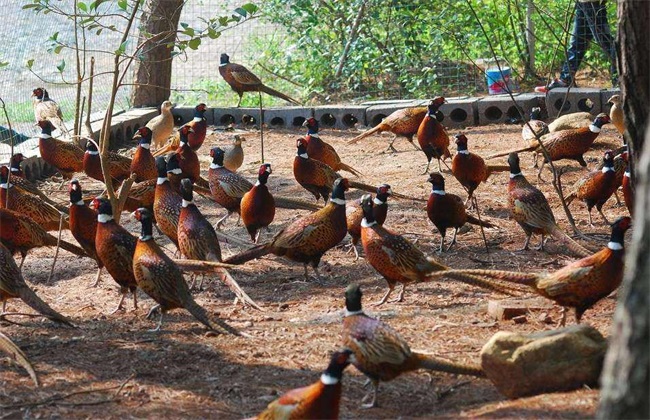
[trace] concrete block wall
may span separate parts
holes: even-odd
[[[561,110],[561,115],[577,112],[589,112],[595,115],[603,111],[600,89],[582,88],[557,88],[549,91],[546,97],[546,104],[548,113],[550,117],[556,117]]]
[[[353,128],[357,125],[367,125],[366,114],[367,106],[349,106],[343,105],[341,106],[327,106],[315,107],[313,116],[319,121],[321,127],[326,128],[345,129],[349,129]]]
[[[215,125],[219,126],[223,126],[231,124],[246,126],[260,125],[259,123],[262,119],[259,108],[213,108],[213,120]]]
[[[448,128],[463,128],[474,125],[478,117],[476,104],[478,100],[477,98],[447,98],[447,102],[440,107],[439,112],[436,116],[439,122],[444,126]]]
[[[264,108],[264,122],[267,127],[276,128],[300,128],[306,119],[313,116],[313,108],[297,107],[285,107],[281,108]]]
[[[366,125],[369,127],[373,127],[379,124],[387,116],[398,110],[411,107],[422,106],[426,107],[428,101],[408,101],[390,102],[376,105],[372,105],[367,108],[365,113]]]

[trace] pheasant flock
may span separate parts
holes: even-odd
[[[52,321],[83,330],[89,320],[56,312],[56,302],[44,302],[23,277],[24,262],[32,248],[47,247],[78,255],[78,264],[98,269],[94,288],[109,275],[120,291],[119,301],[111,316],[124,317],[124,299],[132,294],[134,310],[139,312],[138,297],[149,296],[147,318],[157,316],[156,335],[165,330],[164,314],[182,307],[213,334],[230,334],[244,340],[251,337],[238,319],[212,313],[194,299],[204,293],[204,276],[212,272],[247,310],[263,310],[274,302],[258,305],[235,280],[240,273],[262,282],[274,273],[264,268],[266,260],[277,259],[288,265],[303,264],[305,288],[336,287],[334,306],[346,305],[342,328],[331,333],[343,337],[321,376],[311,385],[290,391],[271,403],[257,418],[338,418],[343,373],[350,363],[366,376],[374,388],[361,401],[366,408],[379,405],[378,384],[417,369],[483,377],[480,366],[454,362],[412,351],[404,338],[386,323],[364,313],[361,303],[362,291],[358,284],[342,284],[319,270],[332,248],[350,246],[359,266],[368,263],[386,282],[388,289],[376,305],[389,305],[413,298],[405,289],[417,283],[436,282],[444,289],[443,277],[503,296],[520,295],[530,289],[562,307],[561,325],[565,325],[566,309],[573,309],[578,324],[584,312],[617,289],[622,280],[625,232],[630,228],[634,189],[630,182],[626,148],[605,151],[601,164],[566,191],[566,206],[582,200],[588,209],[588,225],[595,226],[590,213],[595,206],[612,235],[599,243],[570,237],[556,221],[560,211],[551,207],[544,192],[553,190],[542,179],[544,166],[551,162],[556,169],[580,170],[571,160],[583,166],[605,123],[621,121],[620,97],[613,96],[612,116],[569,114],[546,126],[536,108],[522,131],[522,139],[502,142],[522,146],[483,157],[472,149],[472,131],[451,135],[434,116],[445,100],[437,96],[427,106],[400,110],[339,148],[353,148],[350,144],[372,142],[371,135],[385,131],[395,134],[388,149],[399,136],[405,137],[417,150],[403,152],[427,165],[424,174],[402,174],[404,183],[431,183],[430,193],[415,197],[400,192],[400,185],[382,183],[382,167],[370,167],[362,162],[345,162],[320,131],[317,119],[305,119],[306,133],[291,136],[294,179],[276,179],[275,162],[254,162],[253,156],[244,156],[243,137],[236,135],[230,148],[203,146],[209,131],[205,120],[206,104],[196,105],[194,118],[174,132],[171,102],[162,103],[161,114],[135,133],[136,148],[125,153],[109,152],[105,157],[113,187],[119,191],[127,178],[135,181],[123,198],[123,221],[101,191],[95,191],[98,182],[105,182],[96,145],[89,141],[84,152],[71,142],[51,136],[56,127],[66,134],[60,111],[44,88],[36,88],[33,93],[40,132],[39,147],[42,158],[56,169],[68,187],[68,207],[24,177],[19,153],[0,172],[0,256],[3,260],[0,287],[4,314],[8,299],[17,298]],[[540,235],[539,251],[551,236],[569,256],[580,258],[551,273],[514,272],[501,270],[453,268],[444,261],[467,223],[492,232],[515,228],[513,222],[486,215],[481,205],[483,184],[494,178],[509,179],[501,197],[494,197],[521,228],[522,251],[540,257],[528,249],[533,234]],[[412,239],[412,233],[391,230],[391,207],[394,200],[431,223],[440,234],[440,243],[430,247]],[[243,92],[264,92],[295,101],[267,87],[243,66],[232,64],[224,53],[220,72],[241,98]],[[611,224],[601,209],[621,186],[627,210],[616,210],[620,216]],[[533,151],[537,175],[537,188],[524,176],[519,154]],[[228,217],[237,213],[246,231],[225,229]],[[238,172],[245,162],[256,169],[256,181]],[[401,286],[396,301],[387,300],[396,286]],[[355,200],[348,199],[355,189],[365,194]],[[435,157],[438,171],[429,173],[430,162]],[[453,238],[446,246],[446,230],[453,229]],[[218,220],[210,220],[215,211],[224,215]],[[447,190],[464,191],[463,198]],[[139,231],[133,231],[133,218],[138,222]],[[57,238],[60,228],[70,233]],[[256,258],[262,262],[246,268]],[[372,179],[373,186],[359,180]],[[20,254],[20,266],[13,258]]]

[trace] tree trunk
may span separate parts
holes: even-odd
[[[606,356],[602,377],[601,403],[597,417],[602,419],[639,418],[650,418],[650,359],[648,351],[650,340],[650,214],[646,210],[650,204],[650,148],[643,149],[644,139],[650,137],[647,121],[650,104],[650,47],[647,41],[647,24],[650,19],[650,1],[621,0],[618,4],[619,27],[618,32],[618,55],[627,131],[626,136],[632,157],[631,162],[637,162],[636,175],[633,168],[633,179],[637,180],[635,213],[637,217],[634,223],[632,244],[626,259],[626,271],[619,295],[608,352]]]
[[[142,60],[135,61],[134,76],[134,86],[132,91],[131,100],[134,107],[158,106],[170,96],[172,65],[171,48],[166,45],[174,41],[184,0],[147,0],[144,6],[140,24],[145,33],[151,35],[166,34],[155,38],[155,42],[146,46],[142,54]],[[142,43],[146,38],[141,31],[138,42]]]

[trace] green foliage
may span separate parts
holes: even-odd
[[[356,38],[352,44],[340,77],[336,77],[336,70],[363,0],[353,0],[349,2],[297,0],[262,0],[261,7],[265,18],[283,28],[288,38],[272,43],[259,61],[274,72],[295,81],[317,95],[330,93],[340,98],[372,96],[379,97],[429,95],[435,92],[473,93],[477,84],[484,89],[484,78],[473,66],[472,62],[480,58],[493,58],[489,44],[466,1],[456,0],[429,2],[367,0],[365,13]],[[525,38],[526,0],[470,0],[480,22],[484,25],[496,54],[508,62],[519,77],[523,77],[527,55]],[[564,56],[563,50],[555,52],[560,44],[568,41],[574,0],[547,2],[535,0],[536,9],[533,13],[537,39],[537,74],[544,75],[557,71]],[[595,67],[607,69],[607,60],[597,48],[592,48],[587,58]],[[608,2],[610,22],[615,22],[615,2]]]

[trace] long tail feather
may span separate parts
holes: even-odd
[[[537,148],[537,144],[533,144],[528,146],[509,150],[495,153],[484,158],[484,159],[489,160],[495,158],[509,155],[511,153],[519,153],[528,151],[532,151]]]
[[[346,143],[349,144],[354,144],[358,142],[358,141],[370,136],[380,131],[381,130],[380,125],[378,125],[362,133]]]
[[[19,288],[19,297],[30,307],[46,317],[56,322],[62,323],[71,327],[74,327],[71,320],[57,312],[35,294],[36,293],[26,286]]]
[[[60,243],[60,247],[65,250],[79,256],[88,257],[87,253],[81,248],[71,243],[61,239]],[[46,240],[46,245],[51,246],[57,246],[57,238],[52,235],[48,234]]]
[[[350,173],[358,177],[362,176],[362,173],[361,173],[352,167],[342,162],[340,162],[339,165],[339,169]]]
[[[12,360],[14,360],[27,371],[36,386],[39,387],[40,383],[38,376],[33,366],[26,356],[18,346],[13,343],[7,336],[0,332],[0,350],[9,355]]]
[[[557,240],[561,242],[571,251],[575,254],[581,257],[586,257],[592,255],[594,252],[587,249],[576,242],[564,232],[556,225],[550,230],[551,235]]]
[[[539,278],[539,274],[531,273],[514,272],[499,270],[475,269],[466,269],[464,270],[449,270],[432,273],[432,276],[443,276],[457,279],[461,277],[469,276],[474,277],[486,277],[516,284],[531,285],[535,283]]]
[[[479,377],[485,377],[485,374],[480,366],[458,363],[447,361],[430,356],[415,352],[411,354],[417,361],[418,368],[449,373],[467,375]]]
[[[322,207],[315,203],[307,202],[300,200],[279,196],[274,196],[275,203],[276,207],[280,208],[291,209],[297,209],[315,211],[320,210]]]
[[[254,259],[259,258],[272,252],[272,248],[269,243],[256,246],[228,258],[223,261],[224,263],[229,264],[237,265],[245,263]]]
[[[233,245],[242,248],[247,248],[250,246],[250,242],[242,240],[231,235],[225,233],[217,229],[216,233],[220,243],[224,243],[229,245]]]
[[[373,186],[361,182],[349,180],[349,184],[351,188],[355,188],[372,193],[376,193],[377,187]],[[427,202],[427,199],[413,197],[394,192],[392,192],[391,196],[392,198],[409,200],[423,202]]]
[[[226,268],[232,266],[230,265],[218,262],[195,260],[183,260],[177,259],[173,261],[179,268],[185,272],[205,273],[206,271],[210,271],[219,274],[220,278],[227,287],[236,295],[238,299],[256,309],[263,311],[263,310],[256,302],[252,300],[229,273]]]
[[[509,165],[487,165],[488,176],[493,173],[498,172],[505,172],[510,170],[510,169]]]
[[[301,103],[285,94],[282,93],[267,86],[263,85],[261,89],[261,91],[273,96],[280,98],[288,102],[292,103],[296,105],[301,105]]]
[[[482,219],[480,220],[477,218],[473,216],[468,214],[467,217],[467,222],[471,224],[489,228],[493,228],[497,226],[487,221]]]
[[[193,298],[188,294],[183,303],[183,307],[187,310],[200,322],[210,329],[217,331],[229,333],[237,336],[241,335],[238,330],[228,324],[224,321],[218,318],[215,318],[214,322],[211,321],[206,310],[195,302]],[[220,328],[215,328],[215,324]]]
[[[444,276],[463,283],[511,296],[516,296],[520,290],[512,288],[507,285],[503,285],[487,279],[479,277],[473,273],[467,273],[471,270],[444,270],[427,276],[427,280],[431,280],[435,277]]]

